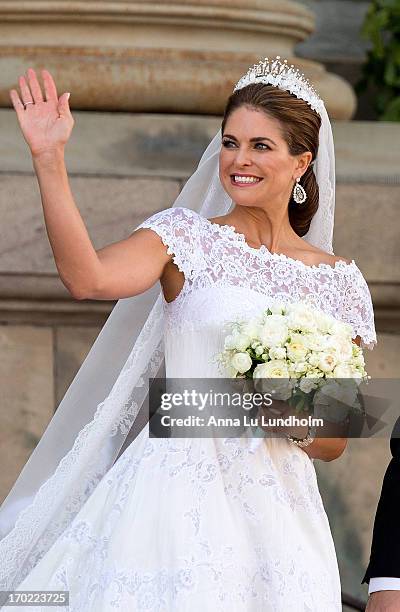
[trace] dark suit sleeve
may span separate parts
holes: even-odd
[[[393,456],[384,477],[381,494],[376,513],[374,525],[371,552],[369,564],[362,582],[369,583],[370,577],[389,577],[400,578],[400,522],[399,518],[400,512],[400,417],[395,425],[390,442],[391,451]]]

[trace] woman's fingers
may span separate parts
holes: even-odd
[[[34,103],[39,103],[44,101],[42,91],[35,72],[31,67],[27,72],[28,80]]]
[[[22,77],[19,77],[19,86],[20,86],[22,102],[25,104],[28,102],[33,102],[33,100],[31,92],[27,82],[24,76],[20,76]]]
[[[53,78],[51,74],[46,70],[42,70],[42,74],[44,86],[46,101],[51,101],[58,102],[58,95],[56,86]]]
[[[26,75],[19,77],[19,89],[15,88],[9,92],[24,137],[33,155],[47,149],[52,150],[56,147],[63,147],[69,139],[74,121],[69,109],[68,98],[69,94],[65,93],[58,99],[56,86],[50,73],[46,70],[42,71],[43,85],[39,84],[38,77],[33,69],[29,69]],[[46,100],[42,99],[45,94]]]
[[[23,112],[25,111],[24,106],[21,100],[17,91],[13,89],[13,90],[10,91],[10,97],[14,108],[17,114],[19,120],[21,120]]]
[[[35,71],[29,68],[26,75],[19,77],[19,84],[21,92],[21,96],[23,104],[30,102],[36,103],[36,104],[44,101],[42,90]],[[58,104],[58,95],[56,86],[52,75],[46,70],[42,70],[42,74],[46,101],[53,101]]]
[[[69,107],[69,103],[68,102],[70,95],[70,93],[64,93],[60,98],[58,103],[58,107],[59,116],[63,118],[67,118],[69,117],[73,120]]]

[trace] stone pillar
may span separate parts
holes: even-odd
[[[132,0],[119,1],[105,0],[90,2],[79,0],[0,0],[0,106],[10,106],[8,90],[16,86],[18,77],[30,66],[38,70],[45,67],[53,73],[61,93],[68,90],[72,93],[71,102],[76,109],[119,111],[220,114],[235,83],[248,67],[266,56],[280,55],[305,73],[325,101],[328,111],[333,119],[350,119],[354,113],[356,102],[351,86],[340,77],[327,72],[322,65],[314,61],[296,58],[293,49],[296,44],[306,39],[315,30],[314,14],[302,4],[288,0],[198,0],[194,3],[187,0],[177,0],[173,3]]]

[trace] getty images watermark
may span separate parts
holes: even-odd
[[[376,379],[356,383],[347,379],[331,379],[316,391],[310,379],[310,392],[294,387],[288,398],[281,397],[289,381],[277,379],[271,393],[271,380],[266,380],[266,386],[258,387],[253,379],[211,378],[149,378],[149,433],[151,437],[219,437],[223,438],[259,435],[260,428],[270,436],[280,437],[287,430],[299,430],[298,434],[290,432],[297,437],[302,437],[300,429],[311,429],[317,437],[337,437],[360,438],[400,436],[400,411],[399,407],[400,383],[399,379]]]
[[[267,427],[271,428],[280,427],[323,427],[324,419],[309,415],[305,416],[289,415],[284,417],[279,416],[282,412],[273,408],[274,402],[272,393],[241,393],[216,392],[212,390],[201,392],[195,389],[186,389],[181,392],[162,393],[160,407],[161,412],[160,419],[161,425],[167,427],[260,427]],[[267,415],[261,412],[258,416],[253,417],[245,412],[238,416],[218,416],[214,413],[203,416],[192,414],[185,416],[173,416],[167,412],[182,407],[193,407],[202,413],[211,407],[220,408],[224,403],[228,407],[238,407],[245,411],[252,411],[254,407],[269,408],[271,413],[277,412],[275,416]]]
[[[153,379],[155,384],[150,386],[150,435],[154,437],[237,437],[260,436],[260,430],[267,431],[274,435],[284,428],[321,430],[324,426],[324,419],[320,416],[309,413],[295,411],[289,414],[287,405],[282,409],[283,403],[275,400],[274,391],[263,392],[245,389],[242,381],[229,379],[169,379]]]

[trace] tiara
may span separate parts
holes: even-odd
[[[267,57],[258,63],[253,65],[240,79],[236,84],[233,91],[235,91],[253,83],[267,83],[282,89],[286,90],[307,102],[314,110],[320,114],[324,103],[303,73],[302,73],[291,64],[289,68],[286,58],[282,63],[278,54],[275,59],[271,63]]]

